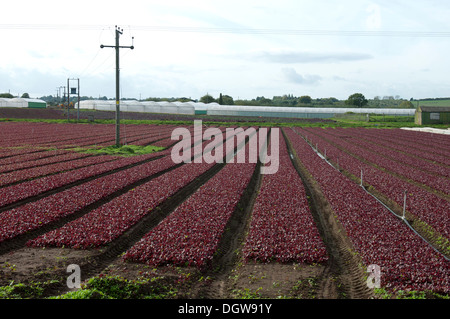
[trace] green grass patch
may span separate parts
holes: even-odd
[[[119,146],[113,145],[108,147],[100,148],[91,147],[85,148],[71,148],[70,150],[78,152],[91,154],[102,155],[127,156],[134,156],[148,154],[157,152],[165,149],[164,147],[160,147],[151,145],[146,146],[132,145],[125,145]]]
[[[93,120],[83,119],[76,120],[72,119],[71,120],[63,119],[41,119],[19,118],[0,118],[0,122],[19,122],[42,123],[67,124],[116,124],[115,119],[97,119]],[[194,122],[190,120],[132,120],[122,119],[119,124],[132,124],[137,125],[141,124],[158,125],[164,125],[171,124],[175,125],[186,124],[191,124]]]
[[[399,299],[443,299],[448,300],[450,296],[437,293],[430,291],[403,291],[401,290],[396,293],[396,298]]]
[[[222,126],[228,127],[236,126],[281,127],[328,127],[332,128],[339,127],[355,127],[378,128],[423,127],[414,123],[414,117],[410,116],[371,115],[368,122],[366,117],[357,114],[346,114],[346,117],[339,117],[328,119],[333,121],[315,121],[309,122],[299,118],[297,122],[287,118],[285,122],[280,118],[279,120],[272,122],[270,120],[262,121],[258,118],[254,118],[244,117],[239,120],[233,121],[220,121],[216,120],[212,121],[208,116],[196,116],[197,119],[202,120],[204,125],[217,127]],[[102,120],[98,119],[93,121],[82,119],[78,120],[56,119],[12,119],[0,118],[0,122],[10,121],[11,122],[36,122],[69,124],[88,124],[92,125],[99,124],[115,124],[115,120]],[[193,120],[189,119],[183,120],[129,120],[123,119],[120,124],[135,125],[139,125],[143,124],[150,125],[193,125]],[[449,128],[448,124],[431,124],[426,127],[443,128]]]
[[[162,277],[154,277],[150,279],[136,280],[131,280],[123,278],[119,276],[97,276],[92,278],[78,290],[54,297],[50,297],[50,299],[166,299],[175,298],[177,291]]]
[[[240,289],[235,289],[232,291],[234,299],[262,299],[261,293],[262,287],[260,287],[255,290],[252,290],[248,288]]]
[[[13,280],[8,286],[4,286],[0,287],[0,299],[31,299],[42,298],[46,291],[51,290],[55,285],[59,285],[59,282],[56,280],[48,280],[50,281],[42,282],[20,283],[14,284]]]

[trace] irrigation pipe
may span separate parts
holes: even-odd
[[[411,230],[425,242],[434,250],[439,254],[443,256],[447,261],[450,261],[450,258],[448,257],[443,253],[437,249],[426,239],[416,231],[412,225],[411,226],[405,217],[398,215],[386,205],[378,198],[367,190],[362,183],[362,179],[360,187],[364,189],[367,193],[377,200],[380,203],[391,213],[396,217],[403,221]],[[330,162],[318,151],[317,144],[316,145],[316,149],[309,143],[307,139],[304,140],[310,145],[310,146],[317,155],[324,160],[331,166],[340,172],[341,171],[337,168]]]
[[[417,235],[424,241],[432,248],[438,253],[442,255],[447,261],[450,261],[450,257],[449,259],[445,254],[441,252],[437,249],[414,229],[409,223],[406,218],[403,217],[398,215],[394,212],[379,199],[374,195],[371,193],[362,185],[361,187],[370,195],[374,198],[380,203],[389,211],[395,216],[401,220]]]

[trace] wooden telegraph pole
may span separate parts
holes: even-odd
[[[115,46],[107,45],[101,45],[100,48],[104,48],[107,47],[111,48],[115,48],[116,52],[116,117],[115,115],[116,121],[116,146],[119,147],[120,145],[120,78],[119,49],[124,48],[134,49],[134,45],[128,46],[120,46],[119,41],[120,35],[123,34],[123,30],[116,26],[115,25],[116,30],[115,31]]]

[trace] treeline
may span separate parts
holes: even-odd
[[[311,107],[318,106],[331,106],[344,105],[344,101],[341,101],[336,98],[332,97],[328,98],[318,98],[314,99],[306,95],[297,97],[291,94],[279,96],[275,96],[272,98],[267,98],[263,96],[259,96],[255,98],[251,99],[239,99],[235,100],[230,96],[221,94],[216,98],[208,94],[201,97],[199,101],[205,103],[211,103],[215,102],[221,105],[231,105],[254,106],[284,106],[282,107],[307,106]]]
[[[263,96],[250,100],[239,100],[235,103],[240,105],[265,106],[263,105],[272,106],[280,106],[287,107],[291,106],[302,107],[309,107],[336,106],[343,106],[345,101],[341,101],[336,98],[332,97],[328,98],[318,98],[314,99],[306,95],[298,97],[291,95],[285,95],[281,96],[275,96],[271,99]]]
[[[416,106],[410,100],[406,100],[399,97],[385,97],[381,98],[377,97],[373,99],[366,99],[363,94],[359,93],[351,94],[347,100],[341,100],[333,97],[325,98],[312,98],[307,95],[300,96],[298,97],[291,94],[280,96],[275,96],[272,98],[267,98],[263,96],[249,100],[243,99],[233,100],[233,98],[227,95],[220,95],[217,99],[208,94],[200,98],[200,102],[206,103],[210,103],[214,102],[223,105],[261,106],[299,107],[356,107],[379,108],[413,108]]]
[[[450,100],[450,97],[445,97],[443,98],[428,98],[420,99],[420,101],[437,101]]]

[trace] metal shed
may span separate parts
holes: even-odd
[[[450,107],[446,107],[424,106],[419,106],[415,113],[415,123],[419,125],[438,124],[450,124]]]

